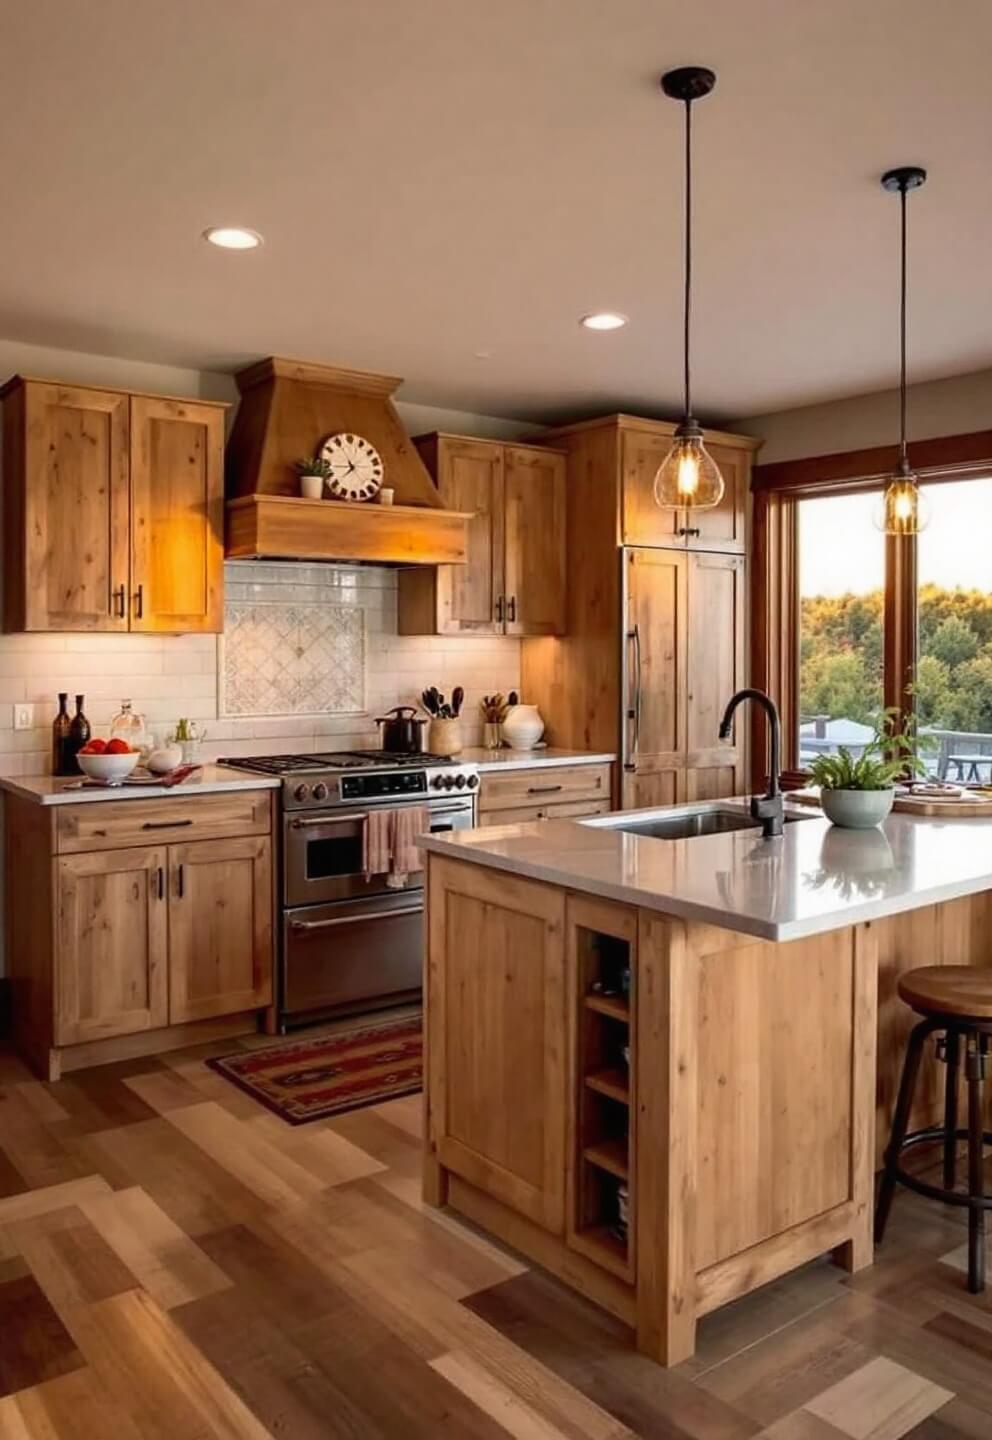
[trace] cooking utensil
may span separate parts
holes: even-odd
[[[418,715],[416,707],[400,705],[395,707],[385,716],[376,718],[377,725],[381,726],[381,744],[383,750],[398,753],[420,753],[423,749],[423,729],[427,722],[425,718]]]

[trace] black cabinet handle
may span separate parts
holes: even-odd
[[[143,822],[141,827],[143,831],[164,829],[190,827],[193,823],[192,818],[187,818],[169,821]]]
[[[496,622],[502,624],[504,620],[504,597],[501,595],[497,597],[495,608],[495,616]]]
[[[516,599],[515,595],[510,597],[507,608],[507,621],[513,624],[516,620]]]
[[[143,618],[143,584],[139,583],[135,596],[135,617],[139,619]]]
[[[532,786],[528,787],[527,794],[541,794],[559,792],[564,788],[561,784],[552,784],[554,785],[536,786]]]
[[[124,618],[126,613],[126,595],[125,586],[122,584],[112,591],[112,608],[118,618]]]
[[[165,879],[163,866],[157,867],[157,887],[158,899],[163,899],[165,894]]]
[[[184,892],[184,866],[181,862],[177,869],[177,895],[179,899],[183,898]]]

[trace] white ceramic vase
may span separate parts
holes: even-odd
[[[868,829],[879,825],[886,819],[892,808],[895,792],[893,787],[880,790],[822,789],[820,799],[824,813],[832,823],[843,828],[858,829]]]
[[[302,497],[313,500],[319,500],[323,497],[324,485],[324,480],[321,475],[299,475],[300,491]]]
[[[513,750],[528,750],[533,748],[541,738],[544,732],[544,722],[536,705],[518,704],[510,709],[502,725],[503,738]]]

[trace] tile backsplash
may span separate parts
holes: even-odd
[[[50,768],[50,728],[60,690],[85,694],[85,708],[96,733],[105,733],[123,698],[129,698],[153,730],[165,733],[181,715],[197,720],[208,732],[203,756],[368,747],[379,743],[374,718],[397,704],[415,703],[423,686],[434,684],[447,692],[460,683],[465,689],[465,744],[482,742],[478,702],[484,692],[519,688],[520,642],[511,638],[410,637],[397,635],[397,572],[373,567],[230,561],[225,568],[228,634],[223,636],[51,635],[0,635],[0,774],[42,774]],[[34,728],[13,730],[13,705],[18,702],[34,703]]]

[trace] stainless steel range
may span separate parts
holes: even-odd
[[[398,754],[379,751],[328,753],[221,759],[220,764],[281,777],[280,915],[277,1002],[281,1030],[332,1014],[354,1012],[415,999],[421,990],[423,949],[423,874],[411,873],[402,889],[392,888],[387,876],[364,874],[365,824],[373,808],[425,806],[431,833],[472,827],[479,776],[475,766],[428,754]]]

